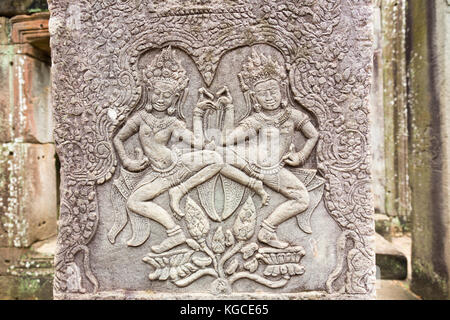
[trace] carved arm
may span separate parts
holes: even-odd
[[[312,151],[317,143],[319,136],[319,134],[316,129],[311,122],[307,122],[302,126],[300,130],[307,139],[307,140],[303,148],[298,152],[294,152],[289,154],[284,160],[288,165],[293,166],[298,166],[304,164],[310,155]]]
[[[225,136],[223,138],[222,142],[222,146],[231,145],[241,142],[256,135],[256,130],[252,130],[245,127],[241,125],[239,125],[239,126]]]
[[[135,172],[143,170],[147,165],[149,160],[146,156],[142,159],[135,160],[130,158],[125,151],[124,142],[134,134],[138,131],[138,128],[127,122],[119,131],[115,137],[114,136],[113,143],[115,148],[123,165],[127,170]]]
[[[300,152],[306,161],[306,160],[310,155],[312,151],[317,143],[319,137],[319,133],[318,132],[311,122],[308,122],[302,126],[301,130],[307,139],[307,140],[303,148]]]

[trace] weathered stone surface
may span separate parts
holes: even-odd
[[[449,161],[450,114],[448,108],[450,97],[449,81],[450,77],[450,50],[448,46],[450,42],[450,5],[448,1],[410,1],[408,8],[409,22],[407,40],[407,45],[410,50],[407,61],[409,70],[410,106],[410,151],[409,172],[411,188],[411,202],[413,219],[412,236],[412,290],[425,299],[450,299],[450,226]]]
[[[53,274],[39,276],[0,276],[0,300],[52,300],[53,298],[52,286],[53,278]]]
[[[15,138],[27,142],[49,143],[53,141],[53,125],[50,98],[50,70],[48,64],[25,55],[16,55],[14,61],[14,69],[15,75],[13,84],[14,86],[14,103],[13,128]]]
[[[16,141],[36,143],[48,143],[53,142],[53,136],[52,115],[50,105],[50,61],[49,46],[44,43],[49,40],[48,27],[48,13],[25,16],[18,16],[10,21],[3,20],[2,29],[7,29],[5,44],[0,46],[0,124],[1,128],[0,137],[0,142],[11,142]]]
[[[406,0],[382,0],[382,18],[383,28],[382,55],[383,81],[384,117],[385,121],[384,130],[385,137],[384,142],[385,148],[384,153],[386,185],[386,214],[391,217],[397,217],[404,224],[409,223],[410,209],[410,193],[408,181],[408,142],[407,84],[405,53]]]
[[[0,248],[0,276],[3,276],[8,274],[7,272],[11,266],[16,265],[17,265],[21,257],[25,254],[26,250],[27,249],[21,248],[5,247],[7,248]]]
[[[44,51],[49,57],[50,55],[48,23],[50,14],[47,11],[42,13],[36,13],[32,15],[24,15],[16,16],[11,19],[11,42],[15,44],[23,43],[27,43],[31,44],[38,49]]]
[[[5,264],[5,270],[2,265],[2,261],[0,261],[0,299],[21,300],[47,300],[52,299],[53,265],[53,254],[49,254],[35,251],[33,249],[5,248],[0,248],[0,255],[1,259],[7,261]]]
[[[2,76],[0,80],[0,89],[1,93],[0,100],[1,109],[0,113],[1,117],[0,122],[2,129],[0,136],[0,142],[9,142],[16,141],[36,143],[48,143],[53,141],[53,136],[52,131],[53,127],[52,114],[50,106],[50,68],[48,63],[31,56],[33,54],[39,58],[44,56],[28,45],[23,45],[17,46],[9,45],[0,49],[0,73]]]
[[[374,1],[373,23],[374,29],[374,52],[371,93],[369,121],[370,125],[370,136],[372,160],[371,158],[372,187],[374,199],[374,208],[376,213],[385,214],[386,210],[386,175],[384,133],[384,123],[383,84],[382,61],[382,44],[381,1]]]
[[[4,45],[9,43],[10,28],[9,19],[8,19],[4,17],[0,17],[0,45]]]
[[[392,235],[391,220],[388,216],[380,214],[375,214],[375,229],[377,233],[381,235],[390,242]]]
[[[366,299],[374,297],[375,267],[373,210],[369,171],[368,114],[372,62],[371,1],[261,1],[245,0],[223,1],[81,1],[53,0],[50,4],[51,18],[49,27],[52,37],[53,99],[56,124],[55,139],[61,163],[61,215],[55,266],[55,298],[81,298],[180,299],[187,298]]]
[[[28,14],[48,10],[47,0],[2,0],[0,3],[0,16],[4,16],[11,17],[17,15],[24,14]]]
[[[11,105],[12,105],[11,98],[12,94],[11,91],[12,87],[11,82],[11,72],[12,54],[8,54],[8,51],[12,51],[10,46],[0,46],[2,47],[0,55],[0,142],[6,142],[11,141],[12,137],[11,126],[11,112],[12,114]]]
[[[376,236],[376,264],[380,269],[381,275],[381,279],[394,280],[403,280],[407,278],[408,262],[406,256],[401,252],[394,247],[389,241],[385,240],[382,236],[377,233]]]
[[[9,144],[0,144],[0,212],[2,212],[0,224],[0,247],[27,247],[37,240],[41,240],[51,237],[56,232],[56,217],[57,213],[56,202],[56,184],[55,147],[51,144],[39,145],[35,144],[11,143]]]

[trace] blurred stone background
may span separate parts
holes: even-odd
[[[450,154],[449,70],[450,66],[450,0],[374,0],[374,61],[371,109],[371,128],[373,188],[376,214],[378,283],[377,288],[378,299],[450,299]],[[46,0],[0,0],[0,299],[52,299],[53,255],[56,240],[59,199],[59,165],[53,142],[50,84],[51,76],[51,56],[48,27],[48,8]]]

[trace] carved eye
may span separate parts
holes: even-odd
[[[171,93],[169,92],[165,92],[163,95],[163,97],[167,99],[171,97]]]

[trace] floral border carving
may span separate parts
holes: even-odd
[[[325,206],[343,231],[337,247],[339,258],[338,265],[326,284],[329,293],[373,295],[374,291],[375,268],[373,212],[370,188],[368,129],[368,104],[372,61],[371,20],[371,0],[300,0],[270,1],[238,0],[225,2],[205,1],[191,10],[175,6],[165,7],[161,1],[141,0],[80,0],[76,2],[65,0],[53,0],[49,5],[51,13],[49,28],[51,33],[54,111],[56,120],[55,139],[62,169],[61,190],[62,199],[57,250],[54,289],[56,293],[81,292],[102,290],[90,268],[88,244],[95,233],[98,222],[96,186],[109,180],[114,173],[117,162],[111,142],[111,136],[118,123],[127,116],[139,99],[137,59],[143,51],[172,44],[188,53],[193,59],[207,84],[211,82],[220,59],[226,52],[240,46],[264,43],[274,46],[284,55],[295,100],[315,115],[318,122],[320,137],[317,153],[318,168],[325,180]],[[335,281],[344,276],[346,281]],[[79,280],[72,280],[77,273]]]

